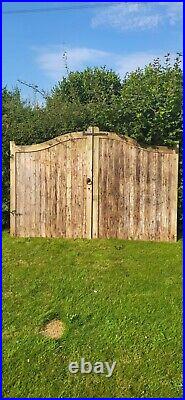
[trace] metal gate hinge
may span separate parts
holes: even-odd
[[[15,215],[16,211],[17,210],[14,210],[10,211],[10,214]]]
[[[16,210],[12,210],[11,212],[10,210],[10,214],[12,214],[14,216],[19,216],[23,214],[19,213],[16,213]]]

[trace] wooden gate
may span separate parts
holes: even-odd
[[[63,135],[44,143],[28,146],[16,146],[14,142],[10,142],[10,171],[11,189],[10,220],[11,234],[17,236],[30,237],[28,236],[59,237],[106,238],[114,237],[126,239],[158,240],[171,241],[177,240],[177,194],[178,172],[178,150],[164,147],[143,148],[134,140],[125,136],[120,136],[114,133],[102,132],[96,127],[91,127],[85,132],[78,132]]]

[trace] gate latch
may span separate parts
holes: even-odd
[[[87,184],[91,185],[92,183],[92,181],[88,176],[87,180]]]

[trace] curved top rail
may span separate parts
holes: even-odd
[[[68,142],[66,141],[77,139],[81,139],[88,135],[97,136],[101,138],[106,138],[119,141],[125,141],[132,146],[136,147],[142,150],[149,151],[167,153],[178,153],[178,142],[176,142],[176,146],[174,148],[170,148],[166,146],[150,146],[140,145],[136,140],[125,135],[114,133],[115,132],[100,131],[98,127],[90,127],[85,131],[79,131],[68,133],[62,134],[59,136],[41,143],[28,145],[16,145],[14,141],[11,141],[10,144],[11,149],[14,149],[14,152],[34,152],[39,151],[50,148],[61,143]]]

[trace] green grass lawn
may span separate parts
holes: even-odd
[[[31,238],[11,238],[6,231],[3,236],[4,268],[4,304],[3,308],[4,352],[4,397],[170,397],[182,397],[182,390],[181,305],[181,258],[182,242],[172,243],[133,242],[114,239],[104,240],[79,240]],[[69,362],[75,361],[79,362],[82,357],[93,364],[98,361],[117,362],[111,378],[98,374],[71,374],[68,370]],[[65,323],[66,329],[64,335],[58,340],[48,339],[39,332],[45,322],[57,317]]]

